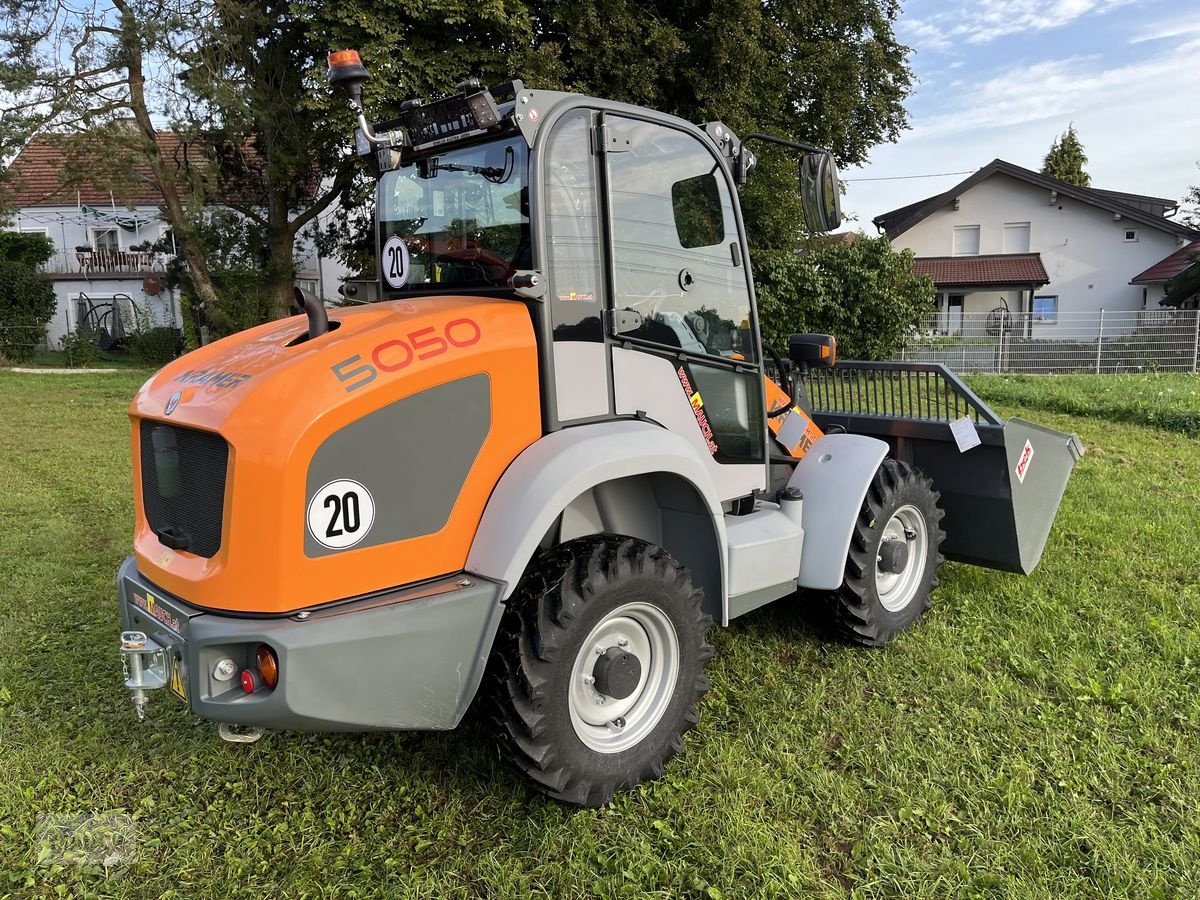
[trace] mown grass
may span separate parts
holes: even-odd
[[[534,796],[509,776],[473,719],[452,734],[269,735],[256,745],[233,747],[162,695],[152,700],[147,724],[138,727],[120,681],[113,575],[128,548],[131,516],[126,405],[142,376],[22,376],[0,373],[0,837],[0,896],[207,897],[621,897],[1200,897],[1200,578],[1197,567],[1200,448],[1194,439],[1164,430],[1001,405],[1000,409],[1080,434],[1087,445],[1038,572],[1027,578],[948,564],[926,623],[881,652],[866,652],[824,643],[794,605],[769,607],[714,635],[718,649],[700,725],[666,776],[599,811],[575,811]],[[33,835],[43,817],[116,814],[133,816],[139,830],[136,857],[107,876],[99,865],[39,864]]]
[[[968,379],[972,386],[990,399],[1034,409],[1053,411],[1162,428],[1194,437],[1200,436],[1200,376],[1192,374],[1153,374],[1149,375],[1115,375],[1100,377],[1086,375],[1012,376],[975,376]]]

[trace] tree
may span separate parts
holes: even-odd
[[[38,266],[48,261],[53,253],[53,244],[45,235],[0,232],[0,355],[17,362],[27,361],[33,354],[34,349],[44,338],[44,327],[54,314],[58,303],[50,280],[38,270]]]
[[[1067,131],[1054,141],[1044,159],[1041,173],[1080,187],[1090,187],[1091,179],[1084,169],[1088,160],[1082,144],[1072,122]]]
[[[740,134],[761,131],[828,147],[841,165],[862,163],[876,144],[895,140],[908,124],[903,104],[912,87],[908,48],[897,42],[892,28],[900,8],[896,0],[843,0],[820,4],[782,0],[686,0],[672,5],[634,0],[561,0],[537,5],[507,0],[469,7],[450,0],[428,5],[379,6],[376,0],[346,0],[335,7],[309,0],[313,27],[327,35],[328,46],[356,46],[376,77],[367,85],[366,104],[372,119],[387,118],[404,98],[437,96],[469,73],[490,84],[518,75],[528,86],[573,91],[653,107],[695,122],[721,120]],[[790,250],[804,236],[795,155],[763,143],[753,146],[761,164],[741,197],[752,247]],[[345,204],[356,213],[357,221],[339,223],[340,252],[349,265],[361,264],[373,245],[366,234],[370,208],[369,195],[361,183],[356,201]]]
[[[1196,230],[1200,230],[1200,184],[1190,186],[1188,192],[1181,202],[1182,212],[1180,219],[1182,223]],[[1200,169],[1200,161],[1196,165]]]
[[[202,304],[215,302],[216,296],[195,232],[196,217],[189,209],[189,198],[198,188],[192,173],[161,152],[153,119],[152,102],[175,91],[170,76],[179,45],[187,41],[193,23],[202,11],[200,0],[94,0],[75,6],[41,0],[0,0],[0,40],[7,52],[0,61],[0,87],[9,102],[3,110],[2,153],[7,156],[30,136],[41,131],[81,132],[100,128],[111,141],[110,152],[99,160],[109,168],[136,158],[144,164],[141,174],[162,194],[166,217],[177,236],[177,244],[188,264],[191,281]]]
[[[930,278],[913,274],[913,252],[893,250],[886,236],[870,237],[860,233],[848,241],[821,237],[812,239],[803,253],[763,250],[754,255],[755,278],[763,339],[777,348],[786,348],[789,334],[807,332],[831,333],[837,337],[839,357],[855,359],[893,359],[902,348],[905,335],[934,309],[935,288]]]

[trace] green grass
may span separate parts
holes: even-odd
[[[1032,409],[1053,411],[1157,427],[1200,438],[1200,376],[1189,374],[1157,374],[1153,375],[1115,375],[1100,377],[1086,375],[1040,376],[975,376],[968,379],[974,389],[987,399],[1018,405]]]
[[[1004,402],[990,381],[976,383],[1000,409],[1081,434],[1089,449],[1075,473],[1040,568],[1030,579],[948,563],[928,620],[882,652],[865,652],[822,642],[796,607],[769,607],[714,635],[718,649],[700,725],[666,775],[600,811],[577,811],[540,799],[511,778],[473,719],[449,734],[306,735],[277,732],[250,746],[232,746],[163,695],[153,698],[147,724],[138,727],[120,681],[113,576],[130,543],[131,513],[126,406],[142,375],[27,377],[0,372],[0,822],[0,896],[207,897],[682,897],[1200,897],[1200,576],[1197,571],[1200,445],[1183,434],[1092,417],[1070,417]],[[116,814],[137,820],[137,859],[114,875],[94,865],[38,865],[33,835],[42,817]],[[1133,401],[1173,381],[1103,379],[1098,390],[1123,384]]]

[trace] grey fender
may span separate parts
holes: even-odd
[[[853,530],[868,489],[888,450],[886,442],[860,435],[830,434],[819,439],[799,462],[787,485],[798,488],[803,494],[802,521],[804,540],[798,583],[803,588],[833,590],[841,585]]]
[[[594,533],[614,533],[637,537],[663,547],[692,572],[694,583],[705,592],[705,609],[718,621],[725,621],[727,598],[725,582],[726,544],[723,511],[717,492],[695,448],[685,439],[652,423],[624,420],[576,426],[546,435],[522,452],[505,471],[488,501],[468,557],[466,570],[504,584],[502,599],[507,600],[539,547]]]

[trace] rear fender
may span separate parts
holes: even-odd
[[[569,428],[544,436],[518,456],[501,477],[486,507],[468,557],[467,571],[504,583],[502,598],[507,601],[543,540],[567,540],[596,532],[624,534],[661,545],[692,572],[694,583],[705,592],[705,610],[718,621],[727,621],[726,546],[723,512],[716,490],[694,448],[681,437],[658,426],[638,421],[612,421]]]

